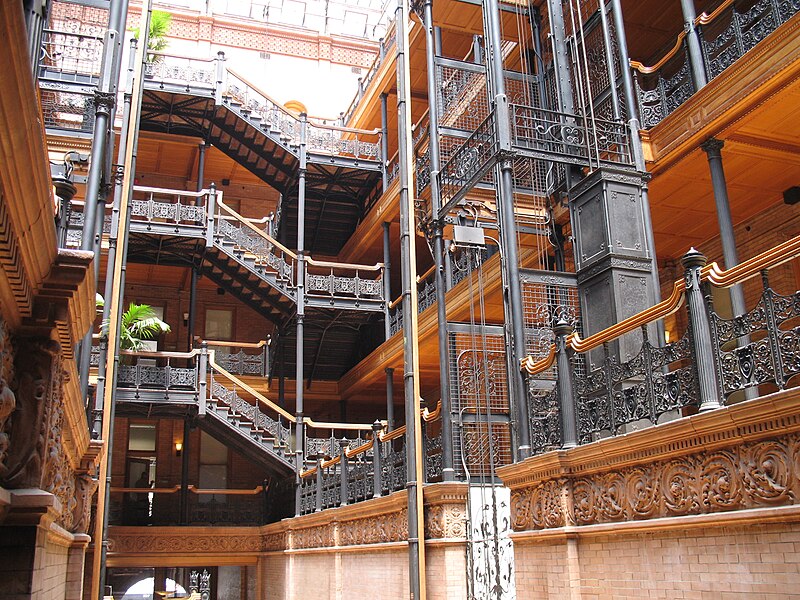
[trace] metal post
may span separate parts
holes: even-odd
[[[693,247],[682,257],[682,263],[685,269],[686,293],[689,320],[698,378],[701,412],[715,409],[721,406],[714,365],[714,359],[711,343],[711,331],[705,301],[701,287],[700,271],[707,263],[707,258]]]
[[[207,387],[208,365],[208,346],[206,341],[202,341],[201,345],[198,363],[198,413],[200,416],[205,415],[207,409],[208,393]]]
[[[556,109],[574,116],[575,113],[569,64],[569,55],[566,43],[566,36],[562,0],[549,0],[547,1],[553,47],[553,60],[556,76],[555,81],[559,105]],[[496,43],[500,42],[499,36]],[[495,0],[489,0],[495,4]]]
[[[190,295],[189,300],[187,327],[187,350],[190,351],[194,345],[194,338],[196,318],[196,304],[197,286],[200,275],[198,266],[192,266],[191,269]]]
[[[382,443],[380,439],[380,433],[383,427],[381,422],[377,420],[372,424],[373,436],[373,498],[382,496]]]
[[[628,117],[628,127],[631,138],[631,146],[636,167],[642,173],[646,173],[646,166],[640,136],[640,125],[637,99],[630,67],[626,36],[621,4],[621,0],[611,0],[612,11],[621,67],[622,85]],[[654,300],[657,304],[661,298],[660,278],[658,270],[654,236],[652,224],[648,190],[646,184],[642,189],[642,207],[646,239],[652,258],[651,274],[653,285]],[[664,321],[658,320],[656,326],[660,346],[664,339]]]
[[[203,142],[201,142],[198,147],[199,151],[198,160],[198,172],[196,186],[196,191],[199,192],[203,190],[204,180],[204,174],[206,151],[207,145]]]
[[[188,483],[189,461],[189,452],[190,422],[188,417],[184,419],[182,447],[181,454],[181,480],[180,503],[180,522],[184,525],[188,524],[189,520],[189,496]]]
[[[383,277],[384,295],[386,308],[385,321],[385,339],[388,340],[391,336],[391,326],[389,310],[389,306],[392,302],[391,291],[391,264],[390,241],[390,231],[391,223],[387,222],[383,222],[383,263],[384,261]]]
[[[385,368],[386,380],[386,399],[387,427],[388,431],[393,431],[395,423],[394,418],[394,402],[393,398],[394,394],[393,387],[393,380],[394,368]]]
[[[502,61],[499,7],[497,0],[486,0],[484,15],[488,37],[486,45],[489,58],[487,69],[491,74],[490,80],[494,99],[499,146],[502,154],[499,167],[500,175],[497,193],[498,231],[501,253],[501,264],[507,288],[505,300],[507,344],[511,352],[509,364],[509,378],[511,401],[516,423],[516,459],[521,460],[530,455],[530,433],[528,425],[528,411],[527,394],[522,373],[518,367],[526,352],[525,345],[524,322],[514,206],[514,190],[509,108],[505,92]]]
[[[340,449],[340,506],[345,506],[348,504],[349,496],[349,476],[347,452],[349,445],[349,440],[345,438],[339,441]]]
[[[411,191],[414,174],[411,97],[408,20],[410,12],[409,0],[398,0],[395,19],[396,29],[396,50],[399,172],[400,228],[404,331],[404,390],[406,425],[406,449],[408,525],[408,554],[409,591],[413,600],[427,600],[425,569],[424,518],[423,502],[422,445],[420,421],[421,413],[419,373],[418,320],[418,303],[416,279],[416,260],[414,210],[414,200]]]
[[[384,193],[389,186],[388,177],[388,110],[387,105],[388,95],[385,93],[381,93],[380,97],[381,107],[381,151],[382,167],[381,171],[382,177],[382,189]]]
[[[112,263],[109,256],[107,271],[106,305],[109,311],[107,353],[112,359],[106,361],[104,372],[106,384],[103,391],[102,404],[102,439],[106,442],[105,455],[100,458],[98,501],[96,516],[95,541],[101,540],[101,551],[95,551],[92,567],[92,597],[101,599],[106,573],[107,538],[109,514],[107,508],[110,495],[111,473],[110,465],[113,448],[113,427],[115,400],[115,386],[107,383],[115,381],[119,358],[118,340],[125,280],[126,258],[129,226],[130,206],[135,169],[143,87],[142,83],[145,66],[145,52],[152,9],[152,0],[144,0],[142,8],[142,40],[136,51],[134,62],[136,73],[134,78],[134,66],[131,67],[132,86],[130,105],[130,116],[126,135],[123,165],[115,174],[119,185],[115,190],[115,197],[118,190],[120,196],[116,216],[120,247]]]
[[[446,290],[450,290],[453,286],[453,265],[451,248],[452,244],[451,240],[445,240],[444,249],[444,258],[445,278]]]
[[[225,62],[225,53],[222,51],[218,51],[216,61],[216,76],[215,91],[214,95],[216,104],[221,104],[225,85],[225,76],[226,72],[224,64]]]
[[[303,391],[304,369],[304,326],[305,304],[305,269],[304,250],[305,228],[305,185],[307,161],[307,148],[306,144],[307,128],[307,113],[300,113],[300,133],[298,185],[297,241],[296,308],[296,382],[295,388],[296,396],[295,447],[296,486],[296,500],[298,508],[300,504],[300,474],[303,468],[304,460],[304,400]],[[320,497],[317,502],[322,502]]]
[[[442,421],[442,441],[443,481],[450,481],[454,479],[452,437],[452,420],[450,408],[450,377],[447,330],[447,317],[445,297],[447,287],[444,260],[443,229],[443,219],[447,216],[441,214],[441,194],[438,176],[441,169],[438,110],[436,99],[436,73],[435,58],[436,46],[432,10],[432,0],[425,0],[423,7],[423,15],[426,37],[426,53],[429,112],[429,138],[431,209],[433,242],[433,254],[435,269],[434,275],[437,306],[440,393]]]
[[[556,337],[557,356],[558,388],[559,407],[561,416],[562,432],[562,448],[571,448],[578,445],[576,410],[573,390],[572,367],[569,356],[566,342],[567,336],[572,333],[572,327],[565,319],[560,319],[554,326],[553,331]]]
[[[689,57],[689,65],[695,87],[696,92],[707,84],[707,79],[702,54],[702,50],[700,36],[695,24],[697,16],[694,4],[694,0],[681,0],[681,6],[684,22],[684,29],[686,32],[686,39]]]
[[[315,512],[321,512],[323,508],[323,479],[322,464],[323,460],[321,456],[318,456],[316,462],[316,487],[315,508]]]

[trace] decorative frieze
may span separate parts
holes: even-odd
[[[621,438],[607,439],[582,447],[532,459],[502,470],[501,475],[512,490],[511,506],[512,526],[518,531],[673,517],[794,504],[800,492],[800,436],[796,414],[799,399],[795,389],[725,409],[726,415],[706,413]],[[603,468],[597,458],[604,454],[608,457]]]

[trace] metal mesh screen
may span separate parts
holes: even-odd
[[[470,132],[475,130],[487,117],[489,110],[489,105],[486,86],[486,77],[484,72],[475,70],[476,65],[464,62],[465,68],[459,68],[451,63],[436,65],[437,103],[439,112],[440,126],[455,128]]]
[[[93,97],[85,94],[71,93],[41,89],[41,104],[45,127],[49,128],[66,129],[75,131],[92,132],[94,124],[94,104]]]
[[[451,407],[458,418],[455,424],[453,445],[455,469],[463,476],[482,477],[490,475],[495,467],[510,463],[512,459],[509,417],[509,397],[504,334],[501,327],[485,327],[455,324],[450,323],[448,328],[450,363]]]

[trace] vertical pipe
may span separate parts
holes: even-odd
[[[640,125],[637,100],[632,77],[623,16],[622,11],[621,0],[611,0],[612,12],[620,57],[622,84],[625,102],[628,112],[628,127],[631,138],[631,144],[634,161],[637,169],[642,173],[646,173],[646,168],[640,135]],[[647,186],[642,188],[642,206],[646,239],[652,259],[651,274],[655,304],[661,301],[661,291],[655,244]],[[658,336],[658,346],[664,341],[664,322],[660,319],[656,325]]]
[[[390,231],[391,223],[387,222],[383,222],[383,257],[384,267],[383,274],[384,296],[386,304],[385,327],[385,339],[388,340],[391,336],[391,325],[389,311],[389,305],[392,301],[391,290],[391,264],[390,241]]]
[[[406,424],[406,453],[408,508],[409,591],[414,600],[426,600],[425,556],[422,481],[422,441],[419,423],[421,411],[420,402],[418,328],[418,304],[416,280],[416,260],[414,210],[414,200],[411,191],[414,173],[414,164],[412,142],[412,123],[408,20],[410,11],[408,0],[398,0],[396,12],[396,40],[399,182],[401,261],[403,297],[404,335],[404,389]]]
[[[340,506],[347,506],[349,499],[349,474],[347,452],[349,446],[349,442],[346,438],[339,441],[340,447]]]
[[[190,295],[189,300],[187,327],[187,351],[189,351],[193,348],[196,322],[196,304],[197,286],[200,274],[199,273],[199,267],[192,265],[191,270]]]
[[[554,50],[553,57],[556,79],[556,85],[559,104],[557,110],[573,115],[575,113],[569,64],[569,59],[566,41],[566,33],[564,21],[563,8],[561,0],[547,0],[548,8],[548,13],[550,17],[550,27]]]
[[[387,426],[387,430],[391,431],[395,428],[394,409],[394,387],[393,382],[394,368],[385,368],[386,380],[386,404]]]
[[[130,201],[135,170],[137,138],[141,116],[141,104],[148,32],[152,9],[152,0],[144,0],[142,8],[143,21],[142,40],[136,51],[135,66],[136,74],[133,78],[130,113],[122,172],[117,226],[121,241],[121,246],[114,256],[114,263],[109,263],[107,269],[108,275],[111,279],[106,304],[109,309],[108,342],[107,354],[114,358],[106,360],[102,420],[102,437],[106,445],[105,452],[100,461],[100,466],[95,540],[103,542],[101,552],[95,551],[92,568],[93,576],[92,597],[102,598],[107,550],[108,510],[111,476],[110,464],[112,453],[115,386],[108,383],[115,381],[119,358],[118,339],[122,308],[122,297],[124,292],[125,262],[129,224]]]
[[[385,93],[381,93],[380,97],[381,107],[381,149],[382,167],[381,171],[382,177],[382,189],[385,194],[389,184],[388,181],[388,109],[387,105],[388,95]]]
[[[700,36],[695,24],[697,16],[694,4],[694,0],[681,0],[681,6],[684,22],[684,27],[689,56],[690,68],[696,91],[705,86],[707,81],[703,60]]]
[[[300,113],[300,136],[298,182],[297,251],[296,300],[297,304],[296,321],[296,404],[295,439],[296,497],[296,511],[300,509],[300,474],[303,469],[304,459],[304,400],[303,391],[304,369],[304,357],[305,273],[304,248],[305,238],[305,189],[307,154],[306,138],[307,134],[307,113]]]
[[[206,146],[205,142],[201,142],[198,147],[199,151],[198,158],[198,170],[196,187],[196,191],[199,192],[203,190],[204,182],[205,159],[206,155]]]
[[[432,7],[432,0],[425,0],[423,6],[423,15],[426,38],[426,58],[429,113],[429,137],[431,212],[433,236],[433,255],[435,267],[435,288],[437,304],[438,339],[441,411],[442,417],[442,456],[443,480],[449,481],[454,479],[452,437],[452,418],[450,406],[450,382],[447,328],[447,317],[445,297],[447,287],[444,260],[443,233],[443,220],[446,215],[441,215],[441,192],[438,178],[441,168],[438,109],[436,101],[436,68],[435,59],[436,45],[433,22]]]

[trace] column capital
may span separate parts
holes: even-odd
[[[709,157],[721,157],[721,149],[723,148],[725,141],[712,137],[711,137],[700,144],[700,148],[704,150]]]

